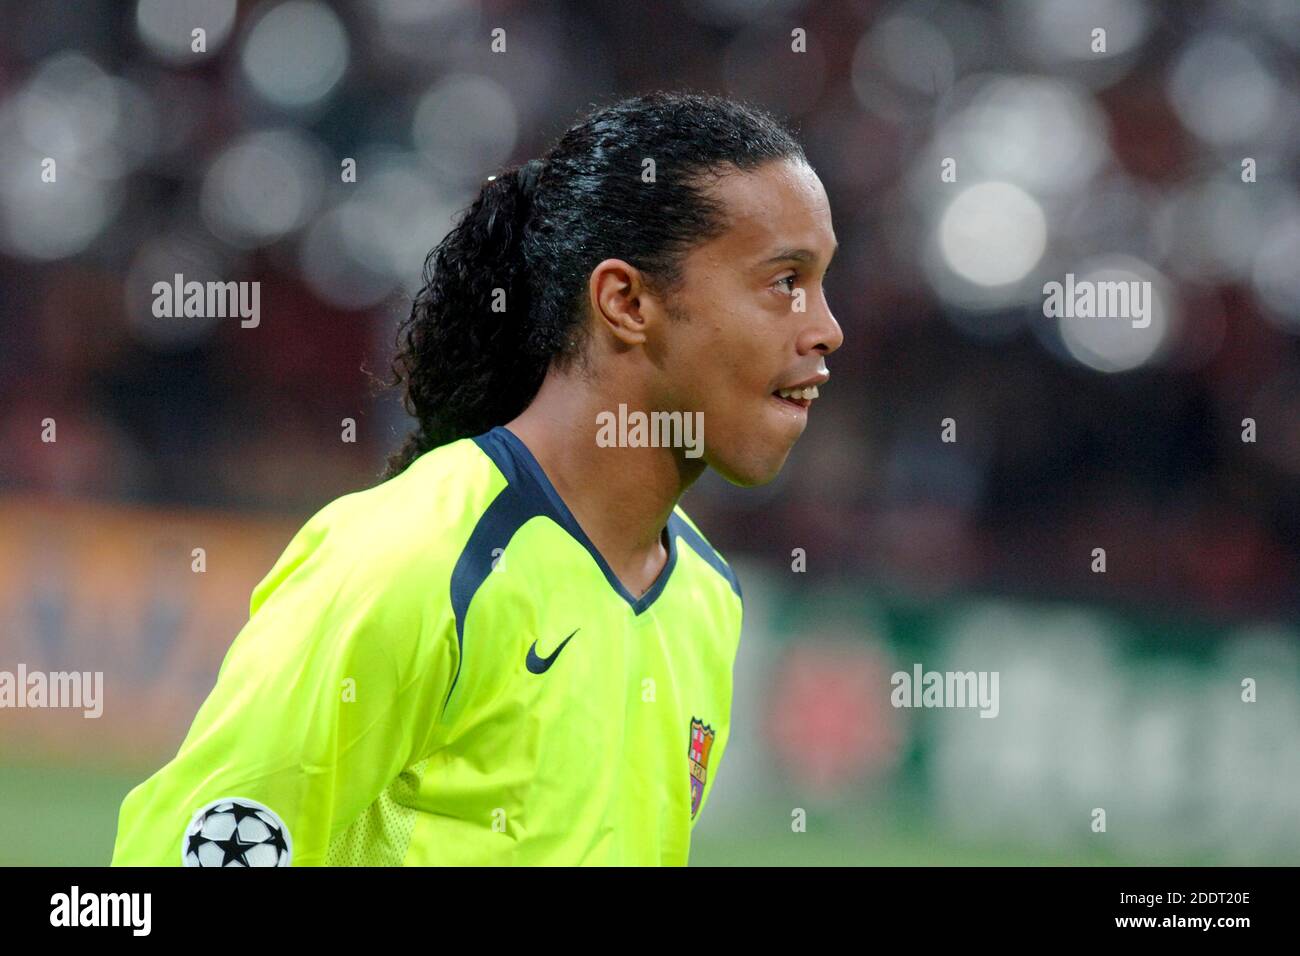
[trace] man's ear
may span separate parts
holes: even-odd
[[[589,278],[589,298],[593,314],[597,319],[597,326],[605,330],[624,346],[640,346],[646,342],[648,333],[657,320],[661,307],[655,298],[640,270],[623,260],[611,258],[602,261],[593,270]]]

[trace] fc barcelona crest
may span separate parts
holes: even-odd
[[[691,723],[690,742],[688,753],[692,795],[691,815],[693,820],[698,812],[706,783],[708,762],[716,732],[708,725],[693,717]]]

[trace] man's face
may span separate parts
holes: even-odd
[[[825,299],[821,282],[836,246],[827,196],[817,175],[800,161],[773,161],[751,172],[736,172],[716,182],[711,191],[727,205],[730,227],[724,235],[693,248],[684,261],[684,283],[666,305],[679,320],[666,323],[650,347],[651,359],[660,367],[665,391],[656,407],[703,412],[704,461],[733,483],[744,486],[763,484],[775,477],[804,428],[814,400],[781,398],[777,391],[826,379],[824,357],[842,344],[842,333]]]

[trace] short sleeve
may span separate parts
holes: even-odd
[[[194,865],[202,852],[205,865],[245,864],[250,858],[242,843],[282,826],[284,855],[257,849],[256,865],[322,865],[331,840],[365,810],[404,768],[427,754],[434,743],[438,717],[458,662],[454,625],[430,597],[436,586],[423,580],[412,587],[410,570],[367,561],[363,554],[332,540],[328,532],[310,525],[302,530],[253,594],[250,618],[229,649],[216,681],[174,759],[127,795],[121,809],[112,865]],[[232,817],[222,802],[247,805],[260,822],[247,823],[233,841],[228,833]],[[215,803],[217,818],[207,834],[195,814]]]

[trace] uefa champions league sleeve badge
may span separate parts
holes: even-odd
[[[276,813],[266,806],[251,799],[238,797],[215,800],[196,811],[185,833],[181,848],[183,865],[189,867],[264,867],[289,866],[292,854],[292,843],[288,828]]]

